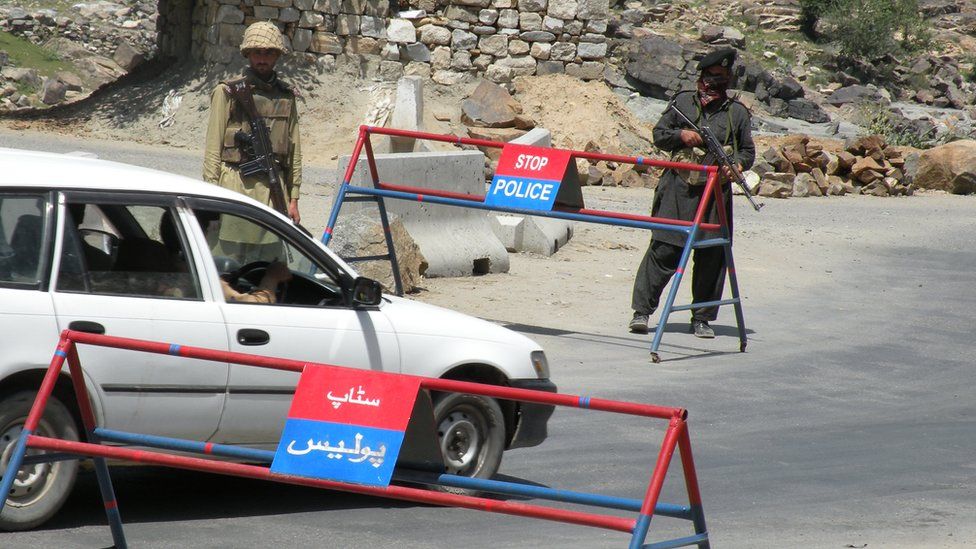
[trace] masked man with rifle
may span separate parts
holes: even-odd
[[[280,56],[285,53],[284,41],[278,28],[272,22],[256,22],[246,28],[240,49],[249,64],[240,78],[219,84],[212,93],[204,162],[203,180],[242,193],[287,215],[295,224],[300,222],[298,203],[302,172],[298,116],[295,90],[278,78],[274,68]],[[234,217],[227,217],[220,229],[215,255],[239,259],[272,261],[283,256],[280,245],[254,224],[237,224]]]
[[[677,93],[653,130],[655,146],[672,155],[674,161],[713,165],[719,164],[713,154],[709,154],[703,135],[693,129],[689,121],[701,128],[707,127],[734,161],[739,171],[750,168],[755,158],[755,147],[752,139],[750,115],[745,106],[727,94],[736,54],[735,49],[725,49],[712,52],[703,57],[698,66],[700,72],[696,89]],[[630,332],[648,333],[648,317],[656,310],[662,292],[678,266],[686,240],[683,234],[670,231],[654,231],[652,240],[637,271],[632,296],[633,317],[629,325]],[[664,172],[655,191],[651,214],[655,217],[692,221],[703,195],[706,173],[669,169]],[[692,278],[693,303],[720,301],[724,287],[726,267],[723,247],[698,248],[694,252]],[[718,306],[692,309],[691,331],[696,337],[713,338],[715,333],[708,323],[717,318]],[[723,168],[720,172],[725,203],[719,207],[724,207],[731,229],[732,215],[731,170]],[[718,213],[713,199],[704,222],[719,223]]]

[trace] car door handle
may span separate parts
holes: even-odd
[[[105,329],[103,325],[97,322],[82,320],[71,321],[68,327],[70,330],[95,334],[99,334],[100,335],[105,333]]]
[[[254,346],[265,345],[270,341],[270,337],[268,333],[262,330],[256,329],[242,329],[237,332],[237,341],[240,345],[249,346]]]

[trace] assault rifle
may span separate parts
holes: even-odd
[[[230,83],[229,86],[232,94],[244,110],[249,119],[251,127],[251,132],[238,131],[235,135],[235,140],[244,150],[249,159],[239,164],[239,169],[242,176],[248,176],[258,174],[267,174],[271,200],[273,208],[288,217],[288,205],[284,191],[284,182],[279,168],[275,161],[270,138],[270,131],[263,117],[259,115],[255,106],[252,93],[246,82],[242,79]]]
[[[718,166],[727,168],[735,181],[740,187],[747,198],[757,212],[765,204],[756,202],[748,187],[744,177],[736,164],[735,159],[725,151],[723,147],[709,127],[705,125],[698,126],[680,110],[673,100],[669,103],[668,108],[675,111],[682,120],[694,131],[700,135],[710,155],[715,158]]]

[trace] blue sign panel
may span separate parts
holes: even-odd
[[[560,181],[551,180],[531,179],[523,177],[518,177],[495,175],[485,198],[485,204],[492,206],[547,211],[551,210],[560,186]]]
[[[389,485],[404,435],[403,431],[312,420],[289,418],[286,423],[278,449],[271,467],[271,472],[314,478],[325,478],[338,481],[368,485],[385,486]]]

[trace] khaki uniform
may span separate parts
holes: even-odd
[[[243,194],[264,204],[271,205],[269,181],[266,173],[243,177],[238,170],[238,164],[244,159],[234,137],[237,131],[251,132],[248,116],[230,94],[228,86],[222,82],[214,90],[211,97],[210,114],[204,154],[203,180]],[[281,171],[286,201],[299,199],[302,176],[302,169],[298,113],[294,91],[275,76],[270,82],[264,82],[247,68],[242,75],[250,85],[258,114],[264,118],[270,130],[272,148]],[[239,254],[228,248],[234,248],[233,243],[262,246],[270,243],[269,235],[252,224],[245,226],[234,223],[231,217],[221,228],[219,238],[226,253],[218,254],[232,257]],[[271,260],[278,250],[273,250],[267,259]]]

